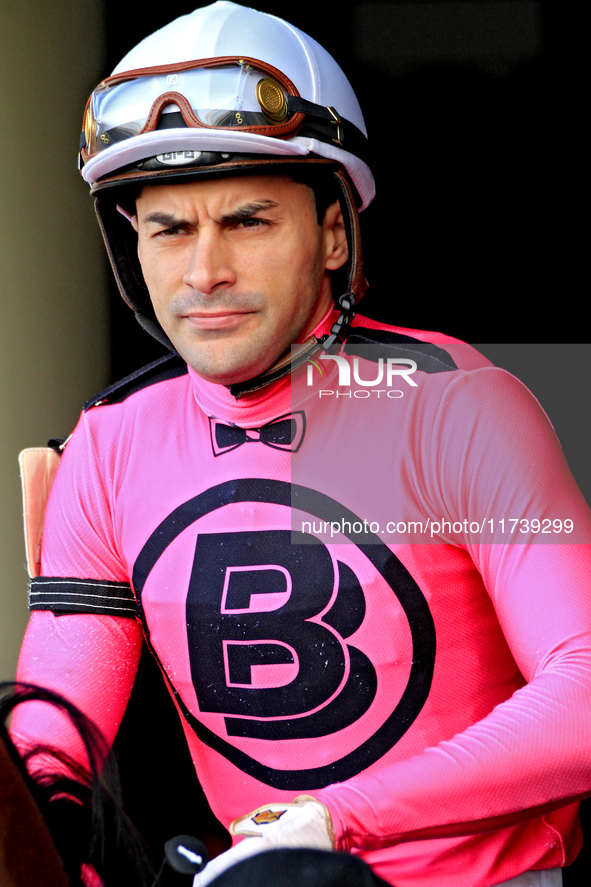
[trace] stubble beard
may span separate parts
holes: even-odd
[[[195,372],[206,380],[226,386],[251,379],[262,373],[274,364],[284,349],[273,340],[269,341],[256,329],[249,335],[236,337],[230,329],[194,330],[194,334],[187,336],[186,330],[180,335],[175,335],[174,322],[171,330],[167,332],[174,346]],[[248,293],[222,292],[214,295],[194,292],[172,298],[168,307],[168,316],[179,319],[182,326],[187,323],[181,319],[190,312],[220,313],[261,313],[267,308],[267,300],[260,293]],[[261,360],[261,354],[267,354],[266,360]]]

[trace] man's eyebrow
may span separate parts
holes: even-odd
[[[144,223],[153,223],[161,225],[165,227],[175,227],[180,225],[187,224],[182,220],[180,220],[172,214],[164,212],[154,211],[143,218]]]
[[[254,201],[240,206],[235,210],[220,217],[222,223],[231,223],[250,218],[258,212],[276,207],[278,203],[270,199],[262,199],[264,200]],[[143,218],[144,223],[152,223],[160,225],[166,228],[173,227],[178,227],[187,224],[186,220],[178,218],[174,214],[165,212],[153,211]]]
[[[262,199],[264,200],[254,201],[240,206],[235,210],[227,214],[223,214],[219,219],[224,223],[232,223],[250,218],[257,213],[261,211],[277,207],[280,204],[270,199]]]

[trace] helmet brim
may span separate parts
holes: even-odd
[[[105,188],[130,180],[150,182],[154,180],[153,172],[141,169],[139,165],[148,158],[182,152],[215,152],[246,157],[253,155],[253,162],[258,163],[261,156],[268,159],[268,165],[301,159],[309,163],[314,156],[337,162],[346,169],[359,195],[359,211],[363,210],[372,200],[375,194],[375,182],[369,166],[361,159],[350,153],[316,139],[297,137],[288,141],[250,133],[213,130],[195,130],[183,128],[156,131],[135,137],[117,148],[116,159],[112,150],[103,152],[89,160],[81,170],[82,177],[90,184],[93,195]],[[201,166],[179,167],[172,164],[169,169],[165,169],[157,176],[186,181],[189,174],[201,175]],[[215,167],[221,171],[225,167],[219,164]],[[226,168],[231,169],[233,159]]]

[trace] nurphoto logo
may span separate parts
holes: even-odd
[[[402,398],[405,391],[392,387],[402,381],[411,387],[418,387],[412,376],[417,370],[417,362],[408,358],[379,357],[376,361],[363,360],[364,369],[373,365],[375,374],[374,378],[362,378],[359,357],[353,357],[352,366],[348,358],[342,355],[324,354],[319,356],[319,361],[334,361],[338,368],[338,389],[349,389],[347,390],[319,389],[319,398],[332,396],[341,397],[370,398],[372,394],[378,397],[382,395],[394,399]],[[328,373],[328,367],[321,366],[316,360],[307,359],[307,386],[312,387],[315,383],[315,368],[323,382]],[[352,389],[353,384],[360,387]]]

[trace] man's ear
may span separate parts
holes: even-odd
[[[129,220],[136,233],[138,232],[138,224],[137,215],[132,215],[127,211],[118,203],[116,207],[119,213]]]
[[[342,267],[348,259],[349,252],[348,247],[345,225],[339,201],[337,200],[326,209],[323,224],[323,229],[325,248],[325,268],[329,271],[334,271]]]

